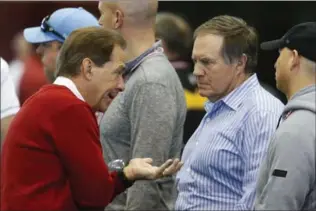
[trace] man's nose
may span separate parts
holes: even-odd
[[[103,25],[101,19],[102,18],[99,18],[98,23],[101,27]]]
[[[197,77],[200,76],[204,75],[204,71],[199,67],[197,66],[199,65],[195,64],[194,67],[193,75]]]
[[[121,91],[124,91],[125,87],[125,83],[122,75],[119,79],[117,88]]]

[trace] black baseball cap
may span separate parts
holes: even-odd
[[[285,47],[286,47],[292,50],[297,50],[300,55],[306,58],[315,62],[316,62],[316,22],[306,22],[293,26],[282,38],[275,40],[271,41],[263,42],[260,46],[262,50],[270,50],[281,49]]]

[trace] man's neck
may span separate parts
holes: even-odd
[[[297,80],[299,81],[295,84],[289,86],[287,94],[286,92],[285,94],[287,98],[287,100],[289,100],[298,92],[304,88],[310,86],[310,85],[314,85],[316,84],[316,80]]]
[[[71,77],[68,79],[72,80],[76,87],[79,92],[83,98],[85,102],[89,104],[92,108],[93,109],[94,109],[94,105],[96,104],[95,100],[95,96],[91,95],[91,93],[88,88],[88,87],[84,85],[84,82],[82,78],[78,77]]]
[[[229,86],[224,94],[220,96],[216,96],[215,98],[211,98],[209,97],[210,102],[214,102],[213,103],[228,95],[236,89],[246,81],[253,75],[251,74],[243,74],[241,75],[237,78],[236,79],[233,83],[229,84],[231,85]]]
[[[139,56],[154,45],[155,41],[155,37],[153,29],[136,29],[138,30],[131,29],[129,30],[125,29],[127,30],[122,30],[121,32],[125,39],[127,43],[127,50],[126,48],[127,56],[127,61],[131,61]]]

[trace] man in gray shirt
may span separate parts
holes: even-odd
[[[159,165],[169,158],[180,157],[182,142],[183,127],[186,113],[186,104],[181,83],[174,69],[164,54],[160,42],[155,42],[154,27],[158,4],[157,0],[138,0],[128,1],[121,0],[117,1],[102,1],[98,4],[101,15],[99,22],[103,27],[115,29],[121,33],[127,42],[127,64],[125,91],[116,96],[100,122],[101,140],[104,151],[104,156],[107,163],[116,159],[122,159],[127,163],[130,159],[138,157],[152,157],[155,165]],[[117,197],[106,209],[112,210],[164,210],[173,209],[176,196],[173,177],[162,180],[152,181],[138,181],[126,192]]]
[[[270,145],[266,160],[262,165],[257,187],[257,194],[255,205],[255,210],[316,210],[316,136],[315,132],[316,122],[316,29],[316,22],[310,22],[297,25],[292,28],[279,40],[264,43],[260,46],[265,50],[279,49],[280,54],[275,64],[277,88],[287,96],[288,102],[280,119],[280,124]]]

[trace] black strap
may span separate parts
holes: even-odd
[[[283,117],[283,115],[281,115],[278,121],[276,129],[278,128],[280,124]]]
[[[286,113],[281,115],[278,121],[277,128],[278,128],[280,124],[282,119],[286,120],[290,115],[296,111],[303,110],[309,111],[315,114],[316,114],[316,111],[311,109],[305,108],[298,108],[300,109],[295,109],[287,111]]]
[[[123,184],[125,188],[129,188],[130,187],[134,184],[135,180],[129,180],[126,176],[123,170],[124,169],[117,171],[117,175],[119,179],[120,179]]]

